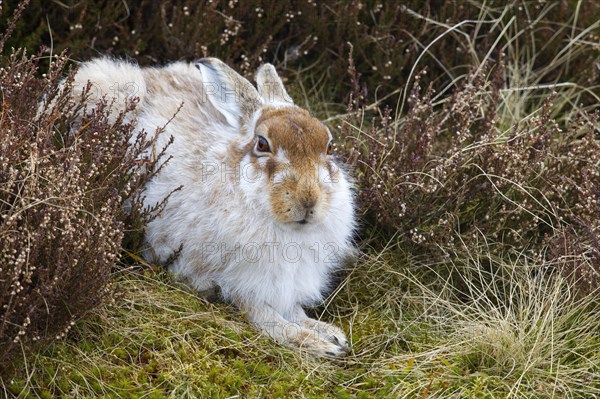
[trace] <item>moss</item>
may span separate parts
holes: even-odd
[[[120,360],[126,363],[130,361],[130,355],[125,349],[119,348],[117,348],[111,353]]]
[[[53,398],[53,394],[47,389],[43,388],[39,390],[38,394],[40,399],[51,399]]]
[[[26,386],[25,381],[21,380],[11,382],[8,386],[8,391],[14,395],[18,395],[24,390],[25,386]]]

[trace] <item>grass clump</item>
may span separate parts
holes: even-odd
[[[587,397],[598,394],[600,386],[593,383],[598,371],[596,351],[600,348],[597,301],[592,297],[575,300],[573,286],[561,276],[550,278],[540,273],[540,266],[525,259],[517,259],[511,263],[498,260],[491,268],[487,259],[473,259],[472,263],[459,267],[465,278],[460,290],[446,280],[428,284],[415,283],[420,288],[416,297],[409,294],[407,301],[416,301],[416,306],[424,310],[420,317],[445,336],[444,343],[427,353],[433,364],[428,367],[437,373],[438,389],[447,394],[463,396],[474,393],[475,385],[479,385],[479,394],[488,397],[525,397],[532,395],[539,398],[563,397]],[[406,361],[406,354],[395,358]],[[456,380],[456,385],[447,383]]]

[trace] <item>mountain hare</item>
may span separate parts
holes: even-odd
[[[97,95],[115,96],[118,105],[134,97],[140,98],[136,112],[137,128],[150,132],[166,125],[165,131],[157,137],[156,148],[163,148],[172,136],[173,142],[166,151],[173,158],[146,186],[145,205],[151,206],[160,202],[178,186],[184,187],[172,194],[160,216],[146,227],[147,258],[164,262],[178,253],[169,269],[201,292],[218,286],[225,300],[232,302],[262,331],[287,346],[302,348],[317,355],[342,356],[349,350],[349,344],[341,328],[308,317],[302,308],[320,303],[324,291],[330,289],[330,273],[355,251],[351,239],[355,223],[354,199],[348,176],[332,157],[332,134],[326,126],[303,109],[294,104],[272,64],[261,65],[256,74],[257,88],[221,61],[213,58],[202,59],[195,63],[178,62],[162,68],[141,68],[134,64],[102,58],[81,64],[75,78],[75,87],[82,87],[89,81]],[[91,107],[98,98],[91,96],[88,101]]]

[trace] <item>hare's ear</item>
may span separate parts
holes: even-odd
[[[212,104],[217,111],[223,115],[229,125],[238,128],[250,119],[252,115],[261,105],[260,97],[255,87],[248,81],[223,62],[215,58],[204,58],[197,61],[195,65],[200,71],[202,75],[204,93],[203,97]]]
[[[281,79],[277,73],[275,67],[271,64],[268,63],[261,66],[258,70],[256,76],[258,91],[264,105],[276,105],[285,106],[294,104],[292,99],[288,94],[285,89]]]

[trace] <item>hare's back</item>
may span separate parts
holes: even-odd
[[[208,99],[214,84],[203,80],[202,75],[194,64],[178,62],[162,68],[147,68],[143,69],[147,90],[143,105],[145,111],[150,112],[164,120],[171,120],[175,125],[180,124],[180,132],[189,132],[194,135],[210,135],[214,131],[224,132],[220,127],[229,125],[223,114]]]

